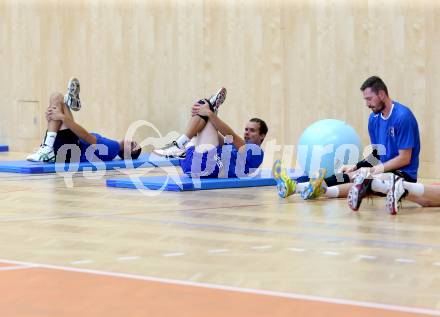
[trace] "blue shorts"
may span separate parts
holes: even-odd
[[[119,152],[120,148],[118,141],[106,138],[96,133],[90,133],[96,137],[96,145],[92,145],[95,149],[90,149],[88,155],[90,156],[88,159],[86,154],[88,149],[91,145],[84,141],[85,140],[80,140],[81,154],[81,162],[96,161],[110,161],[117,157]]]
[[[191,177],[200,178],[217,178],[221,170],[222,164],[220,158],[219,152],[221,153],[222,146],[219,146],[210,150],[206,152],[202,153],[195,151],[195,146],[192,146],[187,149],[185,158],[179,162],[183,172],[187,175]]]

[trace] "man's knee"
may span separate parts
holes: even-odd
[[[50,104],[52,105],[61,106],[64,102],[64,97],[61,93],[57,92],[54,92],[50,97]]]

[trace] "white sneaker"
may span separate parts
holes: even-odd
[[[355,175],[353,185],[350,189],[347,197],[347,201],[350,208],[354,211],[358,211],[363,200],[367,195],[372,193],[371,187],[372,181],[371,175],[362,169]]]
[[[68,89],[64,97],[64,102],[71,110],[75,111],[79,111],[81,107],[81,103],[79,95],[80,89],[80,83],[78,79],[76,78],[71,78],[69,81],[68,85]]]
[[[403,186],[403,178],[396,175],[393,175],[392,181],[392,185],[386,196],[386,208],[388,212],[392,215],[396,215],[399,209],[399,205],[401,200],[407,193]]]
[[[55,162],[56,158],[55,154],[52,147],[42,144],[40,147],[36,152],[28,156],[27,156],[26,160],[36,162],[48,162],[52,163]]]
[[[163,156],[169,158],[175,158],[184,159],[186,156],[186,148],[180,149],[176,141],[173,141],[173,142],[166,145],[162,148],[153,150],[154,153],[160,156]]]
[[[225,100],[227,92],[226,88],[222,87],[214,95],[209,98],[209,102],[211,106],[211,110],[215,113],[217,113],[220,106]]]

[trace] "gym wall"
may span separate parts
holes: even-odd
[[[45,130],[44,112],[53,91],[65,92],[68,79],[73,76],[80,78],[83,109],[73,116],[87,128],[113,138],[122,138],[131,122],[142,119],[154,124],[163,136],[173,131],[183,131],[193,102],[212,93],[222,85],[228,89],[227,99],[219,114],[237,131],[242,132],[245,121],[254,116],[266,119],[270,130],[267,140],[282,145],[295,145],[303,129],[318,119],[335,118],[348,121],[362,137],[364,144],[368,143],[367,123],[369,114],[358,88],[369,75],[380,75],[388,85],[391,97],[411,107],[418,119],[422,140],[421,177],[440,177],[440,137],[438,106],[440,96],[440,3],[432,0],[267,0],[201,0],[197,1],[173,0],[147,1],[119,0],[58,1],[50,0],[0,0],[0,143],[8,143],[13,151],[30,151],[38,145]],[[144,127],[137,132],[138,139],[159,136],[152,128]]]

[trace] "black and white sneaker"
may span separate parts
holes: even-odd
[[[360,170],[354,178],[354,183],[349,192],[347,197],[347,201],[350,208],[354,211],[358,211],[364,197],[365,197],[372,192],[371,187],[372,182],[371,176]]]
[[[34,162],[42,162],[51,163],[55,162],[56,158],[53,148],[53,147],[48,146],[43,144],[40,147],[36,152],[31,154],[27,156],[26,160]]]
[[[393,175],[392,181],[392,185],[390,189],[387,194],[386,201],[386,208],[388,212],[392,215],[396,215],[398,213],[401,202],[401,199],[407,195],[407,191],[404,188],[403,183],[404,179],[402,177],[395,175]]]
[[[225,100],[227,92],[226,88],[223,87],[207,100],[209,101],[211,110],[215,113],[217,113],[220,106]]]
[[[153,153],[157,154],[157,155],[169,158],[173,158],[184,159],[186,156],[186,148],[180,149],[176,141],[174,141],[170,143],[159,149],[157,149],[153,150]]]
[[[78,79],[76,78],[71,78],[69,81],[68,85],[68,89],[64,97],[64,102],[71,110],[75,111],[79,111],[81,108],[81,103],[79,95],[80,91],[80,83]]]

